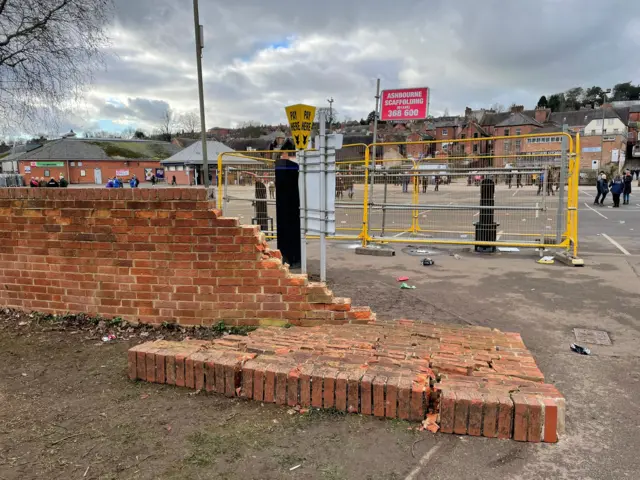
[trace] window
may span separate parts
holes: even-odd
[[[447,128],[443,128],[442,131],[442,136],[448,136],[448,130]]]
[[[596,134],[596,130],[594,129],[591,130],[591,135],[595,135]]]
[[[516,153],[520,153],[521,151],[521,139],[520,141],[519,139],[515,141],[515,149]]]
[[[75,162],[71,161],[73,162],[70,162],[70,166],[73,166],[71,167],[75,166]]]
[[[607,125],[612,125],[614,124],[614,120],[613,118],[609,118],[608,120],[607,118]]]
[[[83,163],[79,161],[78,163],[77,161],[77,166],[80,167],[84,166],[83,165]]]
[[[466,134],[461,134],[461,137],[459,138],[464,139],[466,138]]]
[[[475,132],[473,138],[478,138],[478,134],[479,133]]]
[[[511,149],[511,142],[507,140],[505,140],[504,143],[504,152],[505,154],[510,153]]]
[[[168,169],[170,171],[176,171],[176,167],[174,166],[169,166]]]
[[[510,129],[506,128],[504,130],[504,136],[509,136],[510,134]]]
[[[184,171],[184,167],[185,166],[180,165],[176,166],[177,171]]]
[[[475,144],[473,146],[473,153],[477,153],[478,151],[478,146],[479,145]]]
[[[619,133],[619,129],[617,128],[615,128],[613,129],[614,133]]]
[[[515,132],[516,135],[521,135],[521,129],[516,129]]]

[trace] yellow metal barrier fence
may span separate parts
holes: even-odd
[[[406,152],[411,148],[419,147],[426,151],[443,141],[403,142],[390,142],[370,145],[366,152],[363,212],[362,246],[372,243],[397,243],[463,245],[483,247],[550,248],[572,249],[577,256],[577,217],[579,168],[579,136],[573,137],[565,132],[448,140],[449,155],[435,158],[409,159],[392,151],[391,155],[386,154],[387,147],[394,146],[397,152]],[[464,144],[480,143],[491,144],[495,150],[497,142],[519,145],[538,143],[556,143],[558,151],[532,151],[513,154],[464,154]],[[494,238],[488,241],[478,234],[478,222],[490,211],[495,216],[496,230]],[[492,207],[480,205],[484,178],[492,179]],[[400,175],[403,188],[401,193],[397,191],[397,182],[384,183],[384,191],[380,192],[378,179],[381,175],[388,179]],[[385,153],[372,164],[372,151],[374,147],[378,155],[381,148]],[[406,201],[402,196],[408,194],[407,186],[412,185],[411,202]],[[410,221],[400,212],[411,212]],[[378,217],[383,218],[381,228],[376,224],[380,221]],[[553,145],[543,147],[551,150]]]

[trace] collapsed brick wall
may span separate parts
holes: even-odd
[[[304,326],[322,323],[365,323],[375,318],[368,307],[353,308],[349,299],[334,297],[324,284],[309,282],[306,275],[292,274],[283,262],[279,251],[270,249],[258,227],[240,225],[237,218],[223,218],[204,189],[85,189],[13,188],[0,190],[0,304],[7,307],[51,313],[85,313],[153,324],[173,322],[183,325],[210,325],[221,321],[234,325],[291,324]]]

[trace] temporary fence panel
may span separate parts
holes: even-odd
[[[223,173],[218,178],[218,204],[225,216],[238,217],[243,223],[260,225],[267,238],[277,238],[276,198],[279,193],[275,186],[275,160],[283,154],[295,158],[295,151],[254,151],[221,153],[218,157],[218,171]],[[358,240],[362,231],[362,222],[365,153],[367,146],[363,144],[345,145],[335,153],[338,159],[336,163],[337,172],[336,181],[336,235],[327,239]]]
[[[372,242],[382,243],[397,242],[473,245],[480,247],[512,246],[521,247],[572,248],[577,255],[577,191],[579,161],[574,145],[580,141],[565,133],[556,133],[484,138],[480,140],[493,144],[500,139],[521,144],[526,138],[551,136],[562,139],[562,148],[556,152],[537,152],[498,155],[491,153],[461,155],[458,146],[468,142],[478,142],[479,139],[463,139],[448,141],[449,156],[406,158],[406,152],[420,149],[431,152],[436,141],[376,144],[367,149],[363,211],[362,245]],[[373,163],[374,147],[377,159]],[[380,159],[380,149],[385,153]]]

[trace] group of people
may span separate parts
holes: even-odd
[[[600,171],[597,178],[597,194],[595,198],[594,205],[600,205],[602,206],[607,195],[611,191],[614,209],[620,207],[620,196],[623,195],[623,205],[628,205],[630,200],[631,188],[633,177],[631,170],[626,170],[623,175],[615,175],[614,180],[609,181],[604,171]]]
[[[48,182],[44,177],[32,177],[29,183],[30,187],[34,188],[37,187],[47,187],[64,188],[68,187],[68,181],[64,178],[63,174],[60,174],[59,181],[52,176]]]
[[[109,178],[106,184],[106,188],[123,188],[124,186],[123,181],[117,177]],[[131,188],[137,188],[140,182],[139,181],[135,174],[131,178],[128,183]]]

